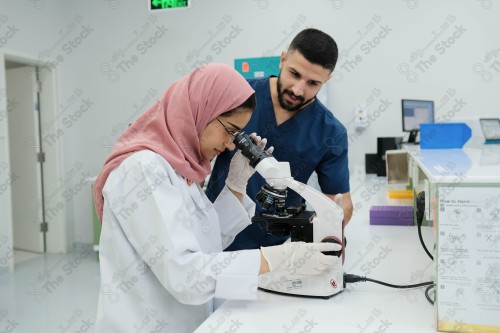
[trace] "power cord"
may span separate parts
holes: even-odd
[[[417,288],[427,286],[425,290],[425,295],[427,300],[433,305],[434,303],[433,299],[429,296],[429,292],[434,289],[435,285],[433,281],[430,281],[416,284],[404,285],[398,285],[392,284],[358,275],[344,273],[343,278],[345,289],[347,283],[366,282],[371,282],[379,284],[385,286],[398,289],[404,289]],[[418,231],[420,241],[425,251],[429,257],[433,260],[433,256],[427,248],[423,240],[421,229],[422,222],[425,209],[425,192],[421,191],[417,196],[416,200],[416,204],[417,212],[416,214]]]
[[[432,304],[434,304],[434,300],[430,297],[429,292],[434,289],[435,286],[433,281],[430,281],[416,284],[406,285],[398,285],[392,284],[377,280],[365,277],[352,274],[344,274],[344,288],[347,283],[366,282],[371,282],[379,284],[385,286],[398,289],[404,289],[417,288],[427,286],[425,290],[425,295],[427,300]],[[425,245],[422,235],[421,228],[423,220],[425,209],[425,192],[421,191],[417,196],[416,201],[416,206],[417,210],[416,214],[418,231],[419,238],[422,245],[424,249],[427,254],[432,260],[434,259],[432,255]]]
[[[433,305],[434,305],[434,301],[429,295],[429,291],[432,289],[434,289],[435,285],[433,284],[427,287],[425,291],[425,295],[428,301]]]
[[[432,261],[434,260],[433,256],[427,248],[423,240],[421,229],[424,214],[425,210],[425,191],[421,191],[417,196],[416,201],[416,210],[417,208],[416,216],[418,233],[420,241],[426,253]],[[435,285],[433,284],[427,287],[425,291],[425,296],[428,301],[434,306],[434,300],[430,297],[429,292],[434,289]]]
[[[433,286],[434,283],[431,281],[422,283],[407,285],[396,285],[369,278],[352,274],[344,274],[344,284],[348,283],[365,282],[371,282],[386,286],[388,287],[400,289],[405,289],[416,288],[426,286]]]
[[[425,191],[421,191],[417,196],[417,222],[418,238],[420,239],[420,243],[431,260],[435,259],[425,245],[424,240],[422,236],[422,223],[424,219],[425,205]],[[433,306],[435,301],[429,296],[429,292],[434,289],[435,285],[434,283],[425,288],[425,297]]]
[[[427,248],[423,240],[421,229],[421,227],[425,210],[425,193],[426,192],[422,191],[417,195],[416,202],[416,210],[417,208],[416,216],[418,233],[420,241],[425,251],[429,257],[433,260],[433,256]]]

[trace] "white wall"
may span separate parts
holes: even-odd
[[[364,164],[364,153],[376,152],[376,136],[401,136],[400,98],[433,99],[438,109],[436,117],[451,116],[498,115],[498,96],[500,65],[494,65],[495,57],[487,58],[488,52],[500,48],[500,41],[496,35],[500,28],[498,4],[485,8],[490,2],[463,0],[424,1],[318,0],[311,1],[285,0],[196,1],[191,9],[151,14],[147,10],[147,1],[41,1],[46,5],[38,10],[32,1],[15,3],[0,0],[1,12],[22,31],[6,43],[8,48],[34,54],[53,46],[50,58],[60,63],[61,105],[68,106],[73,95],[78,100],[69,106],[58,119],[64,132],[57,140],[63,140],[66,172],[81,164],[80,174],[96,175],[120,132],[143,111],[172,82],[204,60],[233,64],[233,58],[279,55],[297,32],[306,27],[316,27],[332,35],[336,40],[342,53],[334,77],[328,85],[328,106],[347,127],[350,138],[350,166]],[[92,242],[91,207],[91,190],[78,185],[84,181],[83,175],[64,186],[66,191],[75,190],[68,203],[71,207],[71,223],[75,223],[75,239],[85,242]],[[352,120],[354,106],[363,102],[369,104],[370,126],[357,135]],[[145,53],[142,44],[157,32],[160,37]],[[427,67],[417,62],[432,57],[436,61]],[[58,43],[62,35],[73,22],[76,27]],[[128,68],[122,63],[124,59],[137,61]],[[420,49],[422,57],[415,60],[410,57]],[[438,47],[448,40],[453,42],[449,48]],[[77,112],[82,105],[88,105],[88,112]],[[3,24],[0,28],[0,38],[7,30]],[[235,39],[227,39],[232,30]],[[70,123],[70,115],[79,118]],[[465,105],[459,109],[456,100]],[[368,50],[369,42],[376,45]],[[78,45],[70,49],[70,42]],[[225,46],[217,47],[219,41]]]

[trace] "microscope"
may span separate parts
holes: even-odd
[[[292,178],[289,162],[279,162],[270,154],[255,144],[245,132],[241,132],[235,138],[233,142],[245,157],[249,159],[249,163],[267,182],[261,189],[257,196],[257,200],[262,203],[263,213],[259,216],[252,217],[252,222],[265,225],[265,230],[276,236],[291,236],[291,241],[316,242],[333,242],[344,246],[343,227],[342,228],[343,210],[338,204],[315,189]],[[259,288],[266,291],[282,294],[313,297],[329,298],[344,290],[342,259],[338,266],[317,275],[305,275],[295,274],[293,267],[284,271],[270,272],[259,276]],[[285,201],[287,194],[287,188],[292,189],[305,199],[314,211],[307,211],[304,204],[286,207]],[[324,254],[330,255],[343,256],[343,247],[342,250]]]

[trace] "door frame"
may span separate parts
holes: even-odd
[[[44,74],[41,82],[41,97],[44,93],[44,99],[40,101],[41,130],[44,134],[44,119],[56,119],[58,110],[56,106],[60,104],[60,89],[59,66],[50,59],[43,61],[34,56],[10,50],[2,50],[0,54],[0,92],[6,90],[5,63],[7,61],[25,64]],[[45,162],[43,166],[44,191],[43,195],[45,199],[50,196],[51,200],[63,202],[62,191],[56,191],[64,172],[63,144],[61,139],[55,141],[48,147],[44,147],[45,157]],[[72,228],[68,223],[69,211],[68,205],[64,205],[50,221],[46,235],[46,253],[67,253],[71,246],[68,242]],[[13,230],[12,207],[12,197],[9,190],[2,195],[0,206],[2,209],[4,218],[0,219],[0,235],[4,235],[4,246],[6,253],[5,257],[9,261],[8,266],[10,271],[14,271],[14,257],[8,253],[13,253]],[[9,135],[8,121],[4,120],[0,124],[0,161],[7,161],[6,173],[10,173],[9,140]],[[7,105],[6,98],[1,98],[0,103],[0,109],[7,111]],[[51,131],[57,131],[61,126],[54,121],[51,125]]]
[[[27,251],[40,254],[46,252],[45,239],[46,233],[42,227],[44,213],[43,208],[43,163],[40,163],[40,153],[43,148],[39,142],[41,138],[40,132],[40,112],[38,112],[39,96],[37,77],[35,70],[27,71],[25,64],[16,62],[6,62],[7,93],[3,94],[7,100],[7,111],[2,113],[2,120],[7,120],[9,129],[10,167],[12,174],[4,173],[3,178],[7,177],[8,181],[3,181],[3,194],[10,189],[12,201],[13,229],[14,237],[13,244],[15,250]]]

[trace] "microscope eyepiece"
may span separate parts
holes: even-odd
[[[241,152],[245,157],[249,159],[249,164],[253,169],[262,159],[273,156],[267,152],[254,143],[252,139],[243,131],[236,135],[233,141],[237,148],[241,150]]]

